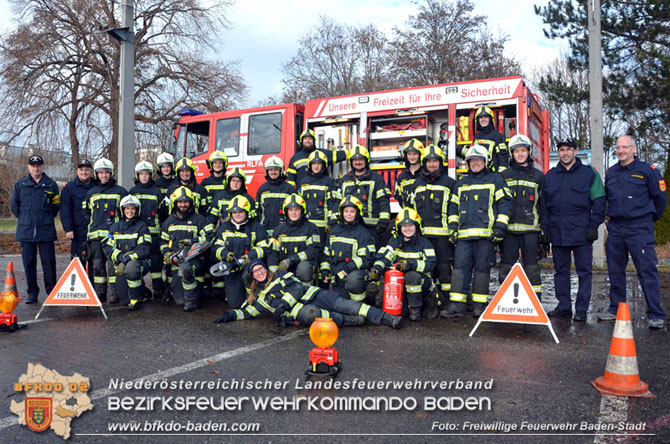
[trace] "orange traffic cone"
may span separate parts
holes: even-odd
[[[648,385],[640,380],[638,370],[636,352],[628,303],[622,302],[619,306],[609,354],[604,375],[591,382],[603,395],[616,396],[644,397],[651,398],[656,397],[648,390]]]
[[[18,298],[18,294],[15,276],[14,273],[13,262],[10,261],[7,266],[6,277],[4,283],[4,291],[7,292],[13,293],[16,298]]]

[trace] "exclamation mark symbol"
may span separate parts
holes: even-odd
[[[71,284],[70,291],[73,292],[74,292],[75,288],[76,277],[76,273],[71,276]]]
[[[519,283],[514,283],[513,286],[514,296],[513,303],[516,304],[519,302],[518,296],[519,294]]]

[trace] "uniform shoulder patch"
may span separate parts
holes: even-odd
[[[665,192],[666,190],[666,185],[664,180],[659,180],[659,187],[661,191]]]
[[[648,165],[653,169],[657,169],[655,165],[653,164]]]

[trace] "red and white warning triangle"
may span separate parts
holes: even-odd
[[[482,321],[493,322],[547,325],[557,343],[559,342],[549,320],[520,263],[517,262],[512,268],[508,275],[479,319],[469,336],[473,335]]]

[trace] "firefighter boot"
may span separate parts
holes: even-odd
[[[441,316],[449,318],[454,318],[461,317],[464,315],[466,307],[467,295],[463,293],[464,283],[464,275],[462,270],[454,268],[452,276],[451,285],[450,300],[445,314],[445,310],[441,311]]]
[[[195,311],[198,306],[198,283],[195,277],[195,273],[194,266],[190,266],[187,262],[180,264],[180,271],[182,275],[181,283],[184,291],[184,298],[185,302],[184,307],[184,311],[188,312]]]
[[[400,316],[394,316],[388,313],[384,313],[381,320],[381,324],[383,325],[392,327],[394,329],[398,329],[402,328],[402,317]]]
[[[488,302],[489,284],[489,273],[475,271],[473,279],[473,316],[478,318],[482,314]]]
[[[139,309],[140,307],[140,300],[136,299],[130,299],[130,301],[128,305],[128,309],[131,311],[134,311]]]
[[[525,270],[527,274],[532,287],[536,294],[539,300],[541,301],[542,288],[541,277],[541,272],[539,264],[535,264],[531,265],[525,266]]]
[[[408,308],[409,310],[409,316],[411,321],[417,321],[421,320],[423,300],[422,293],[422,277],[418,272],[410,271],[404,275],[404,282]]]

